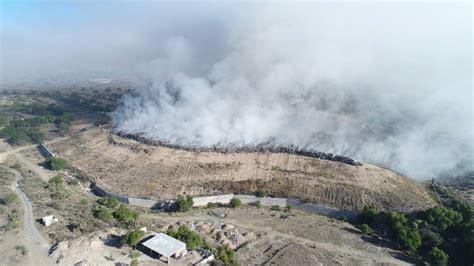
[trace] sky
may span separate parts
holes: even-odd
[[[474,170],[474,144],[472,44],[472,2],[391,1],[343,2],[286,2],[174,1],[64,1],[51,2],[35,1],[2,1],[0,85],[8,83],[40,83],[44,81],[59,80],[75,83],[94,78],[107,78],[133,81],[137,94],[124,97],[113,115],[115,130],[127,133],[142,133],[151,138],[185,146],[248,146],[265,143],[281,146],[295,145],[300,148],[331,152],[384,166],[418,179]]]

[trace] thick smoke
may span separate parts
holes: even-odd
[[[407,4],[354,5],[350,8],[327,4],[267,7],[255,11],[231,27],[226,44],[227,53],[210,64],[200,65],[199,56],[202,50],[195,49],[193,40],[180,37],[170,38],[165,45],[166,55],[155,60],[149,67],[155,73],[153,85],[140,91],[138,95],[125,97],[121,106],[115,114],[115,130],[130,133],[141,133],[150,138],[186,146],[206,146],[253,145],[263,143],[280,146],[295,145],[301,148],[330,152],[385,166],[417,178],[424,178],[469,169],[473,164],[472,70],[470,10],[463,12],[464,6],[441,4]],[[198,73],[195,66],[203,66]]]

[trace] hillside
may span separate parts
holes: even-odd
[[[270,196],[291,197],[304,199],[348,210],[360,210],[364,204],[371,204],[383,209],[409,211],[428,208],[435,203],[428,189],[421,184],[396,173],[379,167],[367,164],[356,166],[290,154],[278,153],[237,153],[193,152],[143,144],[108,133],[106,129],[94,129],[80,133],[74,138],[51,145],[54,151],[71,162],[76,167],[95,179],[97,183],[115,192],[138,197],[164,199],[173,198],[180,194],[196,195],[234,192],[251,193],[258,189],[265,190]]]

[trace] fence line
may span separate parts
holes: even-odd
[[[193,207],[200,207],[205,206],[209,203],[215,203],[228,204],[232,198],[238,198],[242,203],[247,204],[259,201],[261,206],[276,206],[283,207],[290,206],[293,208],[312,214],[316,214],[323,215],[335,218],[342,218],[350,220],[353,220],[357,218],[358,213],[353,211],[348,211],[313,203],[305,203],[299,200],[293,199],[265,197],[258,197],[251,195],[243,195],[225,194],[223,195],[206,196],[198,197],[193,197]],[[95,183],[91,183],[91,189],[98,195],[104,197],[111,197],[115,198],[121,202],[134,206],[157,209],[165,209],[172,205],[175,200],[155,200],[124,196],[108,192]]]

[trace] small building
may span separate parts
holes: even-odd
[[[166,257],[166,262],[169,263],[169,258],[173,257],[174,258],[178,259],[186,254],[187,250],[186,249],[186,243],[180,241],[164,233],[160,233],[142,243],[142,246],[146,248],[145,253],[149,253],[149,255],[157,255],[161,260],[161,257]]]
[[[58,222],[59,220],[58,218],[53,215],[49,215],[49,216],[42,217],[41,220],[42,224],[46,225],[44,226],[48,226],[50,225],[54,222]]]

